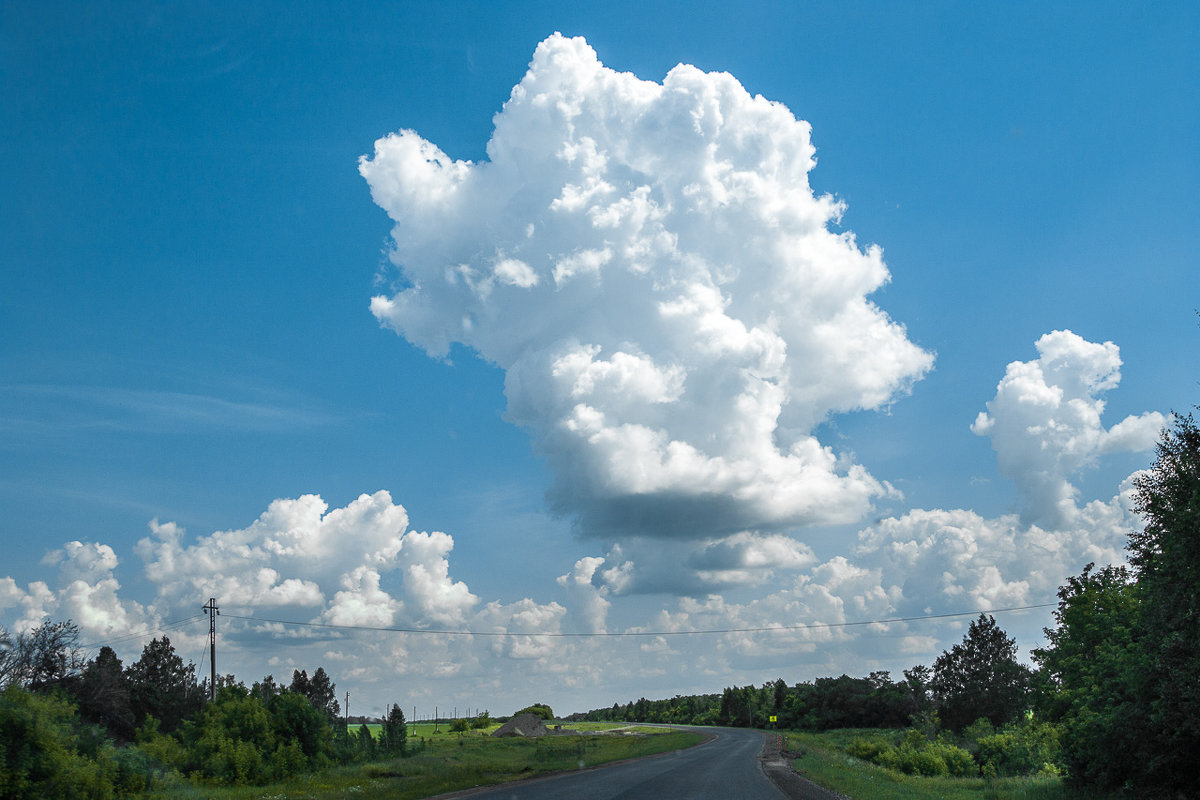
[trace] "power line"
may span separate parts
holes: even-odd
[[[666,631],[564,632],[514,631],[470,631],[371,626],[360,626],[263,618],[226,613],[222,615],[229,618],[302,627],[431,635],[495,637],[535,636],[561,638],[688,636],[694,635],[771,632],[799,630],[843,628],[868,625],[918,621],[1032,610],[1057,606],[1057,602],[1022,606],[881,619],[834,623],[810,623],[802,624],[736,628]]]
[[[115,638],[84,645],[80,649],[89,650],[106,645],[111,645],[135,639],[143,638],[148,635],[179,629],[205,616],[204,614],[197,614],[180,620],[164,623],[160,626],[133,633],[124,634]]]

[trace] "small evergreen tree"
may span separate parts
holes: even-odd
[[[389,753],[404,755],[407,750],[407,727],[405,715],[398,705],[393,704],[389,710],[383,724],[382,734],[380,738],[380,748]]]

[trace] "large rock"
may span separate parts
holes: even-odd
[[[549,731],[541,718],[531,713],[525,713],[512,718],[493,733],[492,736],[501,737],[517,736],[528,737],[539,737],[548,735]]]

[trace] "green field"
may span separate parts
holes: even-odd
[[[945,777],[922,777],[902,774],[849,756],[843,748],[856,737],[871,732],[859,730],[835,730],[822,733],[787,733],[785,748],[800,755],[792,765],[797,772],[818,784],[855,800],[1116,800],[1111,795],[1075,792],[1058,777],[959,778]]]
[[[323,800],[359,796],[382,800],[412,800],[476,786],[496,784],[555,772],[579,769],[604,763],[682,749],[699,743],[704,737],[692,733],[668,732],[634,736],[553,736],[534,739],[491,737],[481,730],[462,734],[445,732],[434,733],[434,725],[421,723],[409,740],[413,753],[406,757],[332,769],[300,776],[278,784],[228,788],[198,786],[180,781],[151,796],[165,800],[301,800]],[[438,723],[439,732],[449,727]]]

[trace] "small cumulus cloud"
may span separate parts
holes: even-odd
[[[1105,405],[1104,395],[1119,385],[1121,361],[1117,344],[1090,342],[1067,329],[1044,334],[1035,344],[1039,357],[1032,361],[1010,363],[986,412],[980,412],[971,429],[978,435],[990,437],[1002,473],[1015,482],[1025,504],[1020,519],[1026,524],[1036,523],[1056,528],[1071,526],[1077,513],[1077,490],[1071,480],[1084,468],[1092,465],[1099,454],[1151,449],[1168,418],[1156,411],[1130,416],[1106,430],[1101,420]]]
[[[460,342],[506,370],[507,418],[529,430],[556,475],[550,497],[557,511],[574,516],[585,535],[704,540],[751,530],[781,530],[808,523],[857,521],[889,487],[818,441],[811,431],[832,413],[883,407],[931,369],[933,356],[908,340],[905,329],[867,298],[890,279],[880,250],[832,228],[844,210],[836,200],[811,190],[807,175],[815,164],[809,126],[782,105],[748,93],[732,76],[679,64],[660,83],[607,69],[584,40],[553,35],[538,46],[526,75],[497,115],[486,162],[457,161],[412,130],[388,135],[359,164],[374,199],[394,220],[392,256],[405,288],[371,300],[378,321],[439,358]]]

